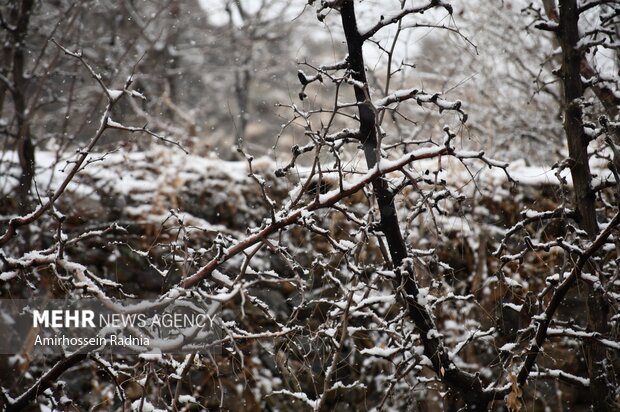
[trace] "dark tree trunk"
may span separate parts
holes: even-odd
[[[15,27],[11,37],[12,70],[13,89],[12,94],[17,121],[17,150],[22,171],[19,180],[18,197],[22,207],[27,207],[29,195],[34,175],[35,151],[31,140],[26,97],[27,82],[25,76],[25,40],[28,30],[30,16],[35,0],[24,0],[20,2],[14,2],[11,14],[11,19],[14,23]]]
[[[591,174],[588,162],[587,150],[589,142],[584,132],[582,113],[583,85],[581,79],[580,67],[582,56],[576,47],[579,40],[578,25],[579,14],[575,0],[561,0],[560,5],[560,37],[562,49],[562,70],[564,94],[564,129],[566,134],[570,159],[570,168],[574,187],[577,217],[580,227],[586,231],[590,237],[594,237],[599,231],[596,219],[595,202],[594,194],[591,189]]]
[[[584,89],[581,78],[582,52],[577,48],[580,37],[578,28],[579,12],[576,0],[559,0],[559,31],[558,35],[562,49],[562,78],[564,94],[564,127],[569,150],[571,175],[573,180],[575,204],[578,224],[592,239],[600,232],[596,218],[595,197],[591,187],[592,181],[587,152],[589,140],[584,131],[582,104]],[[618,410],[617,403],[611,399],[612,390],[608,387],[608,378],[612,377],[606,372],[607,352],[605,347],[593,338],[588,341],[585,347],[593,406],[596,411],[605,411]],[[589,321],[588,328],[604,335],[608,329],[608,304],[600,291],[590,288],[587,298]],[[595,268],[591,265],[590,272],[595,274]]]
[[[370,95],[367,85],[362,47],[364,41],[358,31],[353,1],[344,1],[341,10],[341,15],[349,52],[348,61],[355,80],[366,85],[363,89],[359,87],[354,87],[356,99],[359,104],[360,128],[360,138],[363,145],[366,161],[368,168],[374,167],[378,161],[378,147],[376,114],[370,103]],[[373,182],[373,188],[378,204],[381,218],[380,229],[386,237],[394,267],[399,267],[407,255],[406,246],[400,230],[393,197],[387,186],[385,179],[380,178]]]
[[[418,289],[414,276],[414,267],[402,267],[408,254],[405,242],[400,229],[393,195],[384,178],[377,178],[373,183],[373,191],[379,207],[380,219],[379,228],[386,238],[396,275],[395,287],[402,287],[407,297],[407,307],[409,314],[419,331],[423,343],[425,355],[432,361],[435,371],[442,381],[461,395],[468,411],[486,411],[491,396],[483,392],[481,383],[478,377],[461,370],[451,363],[448,354],[440,340],[429,333],[435,326],[430,314],[426,308],[417,303]],[[363,146],[368,169],[373,168],[379,160],[379,140],[377,132],[377,115],[370,102],[371,98],[367,83],[363,53],[364,40],[358,31],[354,0],[344,0],[341,4],[341,17],[348,49],[348,62],[354,79],[365,87],[354,86],[360,121],[360,140]]]
[[[249,118],[250,89],[252,78],[250,70],[253,54],[252,45],[253,41],[247,41],[242,34],[241,38],[237,38],[236,29],[233,23],[232,11],[229,4],[227,9],[229,16],[229,25],[231,45],[236,57],[234,64],[234,91],[239,117],[239,121],[236,132],[236,144],[242,146],[245,144]],[[240,2],[235,2],[235,5],[243,21],[244,25],[252,23],[246,21],[247,15]],[[250,27],[245,30],[254,31]]]

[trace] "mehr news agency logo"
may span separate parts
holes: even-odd
[[[58,309],[39,310],[35,309],[32,312],[32,328],[68,329],[75,331],[74,329],[91,329],[105,332],[128,328],[139,329],[178,331],[191,328],[211,328],[214,320],[206,313],[168,313],[148,315],[144,313],[97,313],[93,310],[85,309],[68,310]],[[67,336],[63,334],[56,334],[52,336],[42,336],[38,333],[34,342],[34,346],[149,346],[151,338],[147,336],[124,336],[119,334],[112,333],[104,335],[98,334],[94,336]]]

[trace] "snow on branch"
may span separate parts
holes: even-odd
[[[182,287],[187,288],[194,286],[211,274],[219,265],[280,230],[297,222],[308,212],[333,206],[341,200],[361,190],[379,177],[400,169],[416,160],[427,159],[449,154],[451,149],[447,146],[416,150],[404,155],[398,159],[390,161],[385,160],[379,163],[373,168],[351,182],[345,182],[342,189],[335,189],[320,195],[312,202],[306,206],[292,211],[286,214],[278,213],[275,221],[271,220],[268,224],[255,233],[227,248],[220,257],[213,259],[195,273],[181,282]]]
[[[375,35],[378,31],[387,26],[397,23],[406,16],[413,14],[422,14],[427,11],[434,8],[444,8],[449,14],[453,14],[453,8],[449,3],[439,0],[432,0],[426,4],[416,7],[411,7],[405,8],[391,15],[382,15],[377,23],[376,23],[371,27],[360,31],[360,36],[365,40]]]
[[[526,359],[518,375],[518,381],[519,385],[523,385],[526,381],[532,369],[548,333],[548,329],[556,311],[569,291],[574,286],[584,267],[588,263],[595,253],[597,253],[620,224],[620,213],[617,213],[601,233],[596,238],[580,257],[568,276],[564,280],[557,288],[553,294],[551,299],[544,312],[538,317],[539,323],[537,328],[535,337],[531,342]]]
[[[460,112],[461,120],[464,124],[467,120],[467,115],[461,108],[462,104],[461,101],[448,101],[440,97],[441,93],[429,94],[414,88],[410,89],[403,89],[396,91],[385,97],[377,100],[373,103],[378,110],[382,110],[389,109],[390,105],[413,99],[420,105],[426,104],[430,103],[438,107],[440,113],[447,110]]]

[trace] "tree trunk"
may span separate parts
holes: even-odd
[[[579,12],[576,0],[560,0],[559,31],[558,35],[562,49],[562,78],[564,94],[564,127],[569,150],[571,175],[573,180],[575,205],[577,213],[577,223],[593,239],[599,232],[596,216],[595,197],[591,187],[591,176],[587,152],[589,140],[584,131],[582,107],[584,89],[581,79],[581,64],[583,57],[578,45],[580,37],[578,28]],[[595,339],[588,341],[585,347],[593,406],[596,411],[605,411],[618,410],[616,402],[610,396],[613,392],[609,389],[607,379],[609,375],[606,370],[606,348]],[[588,313],[589,317],[588,328],[601,334],[605,334],[609,328],[607,320],[609,309],[604,297],[600,291],[590,288],[587,298]],[[590,265],[590,273],[595,274],[594,266]]]
[[[569,151],[571,176],[572,174],[577,214],[577,219],[580,227],[586,231],[590,237],[594,237],[599,231],[596,219],[595,200],[591,187],[591,174],[588,162],[587,150],[589,142],[584,132],[582,113],[583,86],[580,72],[581,54],[576,48],[579,39],[578,22],[579,17],[576,0],[561,0],[560,5],[560,37],[562,49],[562,70],[564,94],[564,125]]]
[[[473,411],[486,411],[490,397],[483,392],[481,383],[478,377],[458,369],[451,361],[440,339],[429,333],[435,326],[430,314],[425,307],[418,304],[416,299],[419,292],[414,276],[415,271],[414,267],[401,267],[408,255],[406,245],[401,232],[393,196],[385,179],[377,178],[373,183],[373,191],[378,203],[380,218],[379,228],[386,238],[396,275],[395,287],[403,289],[407,297],[406,302],[408,312],[420,333],[425,355],[432,361],[434,369],[440,379],[452,389],[460,393],[467,409]],[[348,62],[354,79],[365,87],[354,86],[360,121],[360,140],[363,146],[368,169],[373,168],[379,160],[379,141],[377,131],[377,117],[372,105],[365,72],[365,65],[363,55],[363,45],[364,41],[357,28],[354,0],[344,0],[341,4],[341,18],[348,49]]]
[[[17,121],[17,150],[22,171],[19,179],[18,198],[22,207],[27,207],[34,174],[35,154],[34,146],[31,140],[26,97],[27,84],[24,73],[25,67],[25,40],[28,30],[30,16],[35,0],[25,0],[14,3],[11,15],[12,19],[15,24],[15,29],[12,33],[12,65],[13,89],[12,94]]]

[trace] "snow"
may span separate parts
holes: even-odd
[[[162,361],[162,354],[160,353],[143,353],[139,355],[140,359],[142,359],[148,361],[158,361],[158,362]]]
[[[355,247],[355,243],[352,242],[347,240],[340,240],[338,243],[340,248],[343,250],[350,250],[354,248]]]
[[[135,412],[165,412],[165,409],[159,409],[157,408],[151,403],[147,400],[142,398],[131,403],[131,410]]]
[[[590,380],[587,378],[580,377],[558,369],[545,369],[541,371],[534,371],[530,373],[530,376],[535,377],[544,377],[565,378],[577,382],[586,387],[590,387]]]
[[[112,90],[108,89],[107,92],[111,100],[114,101],[118,100],[123,94],[125,92],[122,90]]]
[[[418,304],[424,307],[425,306],[429,303],[429,289],[427,288],[420,288],[418,292],[419,292],[416,298]]]
[[[344,192],[359,190],[365,185],[365,183],[370,181],[376,176],[383,173],[396,170],[404,166],[421,157],[435,157],[440,155],[445,149],[434,147],[432,148],[424,148],[412,151],[394,160],[381,159],[374,167],[356,178],[343,182],[342,188]],[[319,196],[319,204],[328,204],[334,201],[341,194],[340,187]]]
[[[370,296],[360,301],[353,307],[352,311],[358,310],[366,306],[373,305],[377,303],[384,303],[393,304],[397,301],[395,295],[391,294],[379,294],[372,296]]]
[[[1,273],[0,274],[0,280],[2,281],[6,281],[10,280],[14,278],[18,275],[18,272],[16,271],[9,271]]]
[[[560,183],[553,169],[537,166],[528,166],[524,159],[511,162],[508,168],[510,175],[521,184],[533,186],[546,185],[559,185]],[[501,170],[495,169],[491,169],[487,173],[499,181],[505,181],[505,176]],[[568,185],[572,186],[572,178],[566,171],[562,174],[567,180]]]
[[[522,309],[523,305],[519,305],[512,303],[503,303],[503,306],[512,309],[513,311],[520,312]]]
[[[588,332],[575,330],[568,328],[557,328],[549,327],[546,333],[550,336],[566,336],[579,338],[586,339],[592,339],[597,337],[596,332]],[[599,337],[599,341],[604,345],[608,347],[616,350],[620,350],[620,343]]]
[[[586,281],[591,283],[597,287],[601,287],[600,281],[598,277],[589,273],[583,273],[582,271],[581,276],[581,278]]]
[[[188,395],[180,395],[179,394],[178,401],[180,404],[189,403],[197,403],[196,399],[194,396]]]
[[[431,360],[427,356],[423,355],[420,360],[419,364],[423,366],[426,366],[430,368],[433,368],[433,364]]]
[[[504,352],[512,352],[517,346],[517,344],[515,343],[507,343],[505,344],[499,348],[499,351]]]
[[[364,355],[375,356],[380,357],[389,358],[400,351],[400,348],[396,348],[382,347],[376,346],[372,348],[366,348],[361,350],[360,353]]]
[[[427,339],[431,340],[441,338],[443,335],[436,330],[438,329],[431,328],[427,333]]]
[[[509,277],[502,277],[503,281],[505,282],[507,286],[518,288],[522,288],[523,286],[521,283]]]
[[[233,282],[228,277],[217,270],[216,270],[212,272],[211,276],[216,280],[217,280],[225,285],[229,286],[233,286]]]
[[[117,128],[121,129],[125,127],[121,124],[112,120],[113,119],[109,118],[108,117],[106,125],[113,128]]]
[[[272,394],[280,394],[295,398],[305,403],[314,409],[318,406],[318,400],[311,400],[305,393],[301,392],[292,392],[288,390],[284,389],[283,390],[273,391]]]

